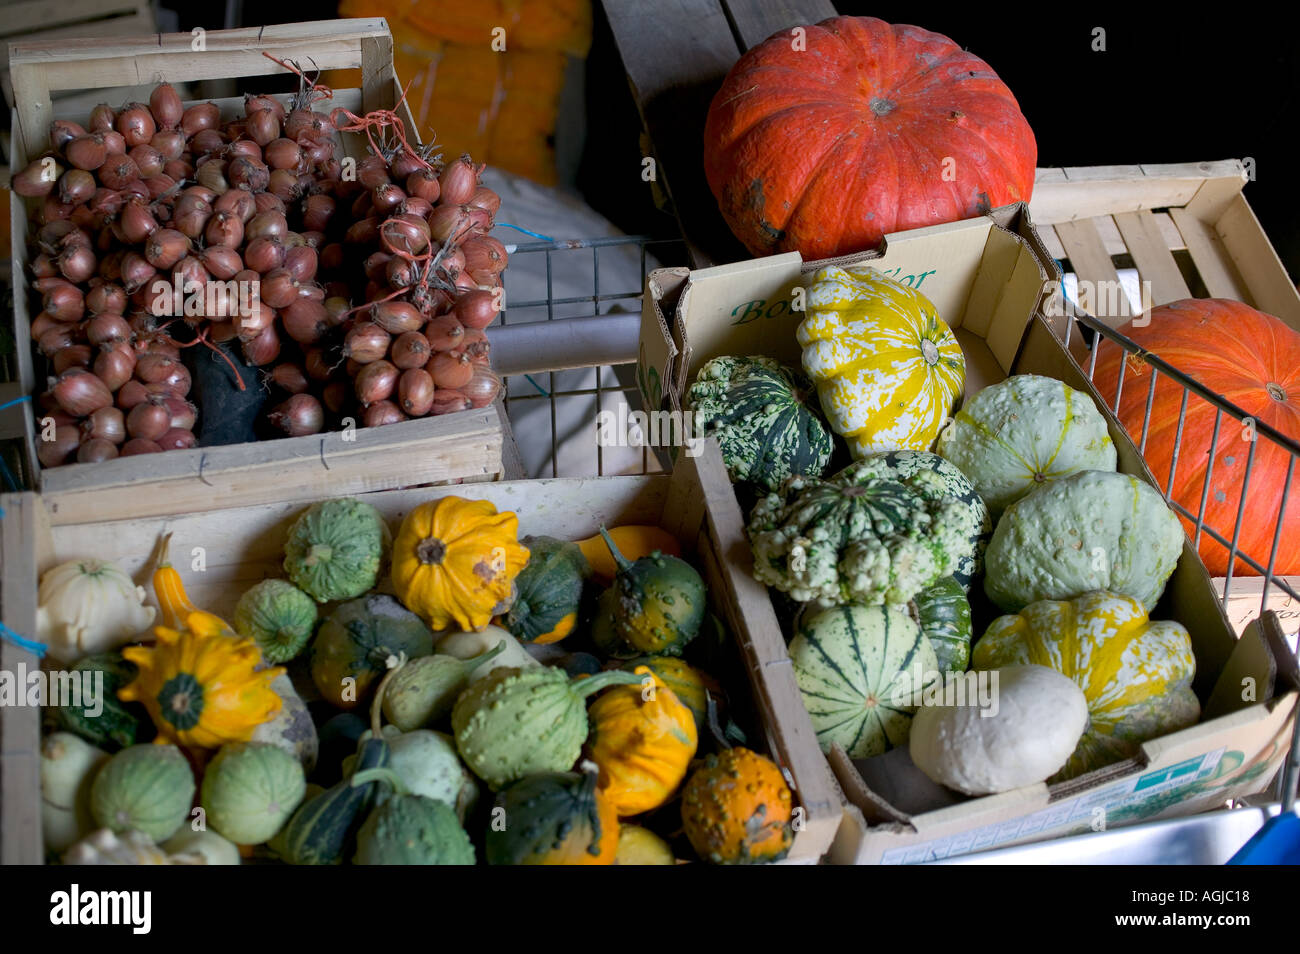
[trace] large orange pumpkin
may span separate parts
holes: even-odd
[[[1294,440],[1300,440],[1300,334],[1276,318],[1234,300],[1190,299],[1156,307],[1143,327],[1125,324],[1119,332],[1252,416]],[[1255,439],[1255,452],[1238,545],[1239,551],[1267,568],[1291,454],[1266,437]],[[1205,524],[1231,542],[1241,499],[1252,429],[1225,414],[1221,420],[1206,503]],[[1170,497],[1194,515],[1199,511],[1215,421],[1215,406],[1189,392],[1182,441]],[[1168,488],[1183,388],[1166,375],[1158,373],[1144,458],[1162,490]],[[1131,354],[1126,362],[1119,417],[1135,443],[1140,445],[1152,368]],[[1300,574],[1300,468],[1296,466],[1274,569],[1279,574]],[[1106,339],[1099,346],[1094,379],[1103,401],[1114,407],[1121,349]],[[1198,552],[1212,575],[1226,575],[1229,549],[1204,533]],[[1233,574],[1259,575],[1239,559]],[[1183,518],[1189,534],[1195,535],[1195,524]]]
[[[871,17],[836,17],[806,28],[803,38],[786,29],[748,51],[732,68],[711,105],[705,128],[703,158],[708,182],[733,233],[756,255],[799,250],[807,261],[876,247],[885,233],[971,218],[991,208],[1030,198],[1035,176],[1036,141],[1010,90],[986,63],[944,36],[914,26],[889,24]]]

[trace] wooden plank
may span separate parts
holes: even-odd
[[[395,76],[393,61],[393,44],[391,35],[385,35],[362,38],[361,47],[361,65],[363,78],[362,89],[362,108],[367,113],[385,107],[395,101],[391,96],[391,85]],[[410,130],[415,131],[414,124],[406,126]]]
[[[740,54],[719,0],[666,0],[652,5],[636,0],[602,0],[644,126],[653,144],[658,179],[672,202],[684,238],[696,268],[750,257],[727,227],[701,170],[703,131],[709,105],[722,80]],[[628,186],[646,186],[638,180]]]
[[[1160,209],[1187,205],[1208,184],[1215,190],[1240,190],[1246,179],[1244,168],[1238,160],[1166,165],[1075,167],[1037,170],[1035,188],[1030,204],[1031,214],[1036,224],[1051,224],[1119,212]]]
[[[814,24],[837,15],[831,0],[724,0],[724,7],[733,30],[745,50],[757,45],[776,33],[797,26],[805,26]]]
[[[1163,304],[1192,297],[1186,283],[1161,233],[1153,213],[1149,211],[1116,213],[1113,218],[1138,271],[1140,280],[1151,284],[1152,304]]]
[[[23,0],[23,2],[5,4],[0,10],[0,37],[7,38],[20,34],[27,34],[66,24],[73,24],[147,12],[150,5],[139,0],[61,0],[57,3],[52,3],[47,0]],[[7,43],[4,52],[7,58]]]
[[[1237,194],[1214,224],[1215,231],[1249,291],[1250,300],[1256,308],[1279,318],[1296,330],[1300,330],[1300,294],[1244,196]]]
[[[1078,293],[1078,304],[1103,321],[1116,327],[1126,322],[1131,316],[1131,308],[1121,288],[1116,270],[1098,235],[1096,227],[1091,219],[1056,223],[1056,231],[1080,283],[1091,283],[1091,289],[1082,286]]]
[[[40,708],[23,705],[0,706],[0,865],[39,864],[43,859],[40,805],[39,762]],[[28,639],[35,636],[37,588],[36,562],[33,558],[42,532],[40,506],[34,493],[0,495],[0,609],[6,626]],[[40,667],[40,661],[34,654],[0,638],[0,670],[16,678],[20,669],[30,672]]]
[[[1236,632],[1240,635],[1252,621],[1259,617],[1264,589],[1264,578],[1259,576],[1246,577],[1234,577],[1224,603],[1226,616]],[[1277,614],[1278,622],[1284,633],[1295,633],[1300,626],[1300,602],[1275,586],[1270,586],[1266,610],[1270,610]],[[1226,579],[1223,577],[1212,577],[1211,582],[1216,593],[1222,600]],[[1300,576],[1281,577],[1295,592],[1300,592]]]
[[[1215,231],[1194,214],[1184,209],[1170,209],[1170,215],[1180,232],[1209,297],[1234,299],[1240,301],[1248,301],[1247,290]]]
[[[486,408],[403,422],[381,428],[364,428],[275,441],[173,451],[139,469],[134,458],[121,458],[94,464],[72,464],[42,472],[42,492],[56,524],[77,523],[107,516],[115,518],[141,517],[283,500],[309,500],[333,494],[348,494],[452,480],[467,476],[493,476],[500,473],[502,433],[496,408]]]

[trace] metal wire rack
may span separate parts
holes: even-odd
[[[1283,531],[1286,514],[1300,505],[1292,496],[1300,450],[1300,443],[1265,423],[1124,336],[1104,322],[1065,301],[1064,343],[1068,351],[1073,343],[1087,348],[1085,373],[1096,387],[1097,362],[1103,339],[1122,349],[1114,392],[1098,394],[1118,416],[1124,394],[1126,371],[1132,355],[1150,370],[1140,435],[1135,442],[1145,458],[1151,433],[1152,411],[1161,378],[1182,389],[1168,473],[1152,473],[1169,506],[1192,525],[1193,545],[1198,549],[1206,536],[1227,550],[1226,574],[1222,579],[1221,599],[1226,602],[1242,576],[1242,563],[1261,579],[1259,614],[1268,609],[1274,591],[1300,603],[1300,581],[1277,573],[1279,553],[1289,558],[1300,541],[1287,540]],[[1266,562],[1241,548],[1241,532],[1252,503],[1250,489],[1261,440],[1270,442],[1289,456],[1277,513],[1252,514],[1250,520],[1276,522]],[[1206,514],[1214,473],[1214,466],[1226,420],[1252,431],[1256,439],[1247,441],[1247,456],[1240,486],[1237,510],[1230,537],[1208,523]],[[1214,421],[1198,506],[1195,513],[1176,498],[1174,486],[1184,442],[1189,401],[1200,400],[1214,407]]]
[[[506,408],[530,478],[600,476],[612,473],[643,474],[662,470],[659,460],[648,448],[606,448],[598,439],[597,422],[602,411],[615,411],[622,401],[633,411],[641,406],[634,375],[636,334],[646,274],[655,267],[686,262],[686,250],[681,241],[638,236],[519,243],[510,249],[510,267],[505,273],[506,305],[494,329],[494,364],[501,349],[499,342],[523,324],[581,322],[581,347],[549,360],[532,350],[502,364]]]

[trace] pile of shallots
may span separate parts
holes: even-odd
[[[51,149],[13,178],[13,191],[35,201],[32,269],[43,309],[31,322],[32,337],[51,369],[48,390],[36,397],[40,462],[48,467],[194,446],[198,411],[189,400],[192,378],[182,352],[230,363],[232,383],[266,389],[265,418],[272,432],[296,437],[347,423],[372,426],[488,405],[500,390],[483,329],[499,314],[506,248],[488,233],[500,202],[467,156],[444,166],[375,119],[335,110],[334,118],[311,108],[326,93],[308,84],[285,105],[274,96],[247,96],[243,116],[224,122],[213,102],[185,107],[170,84],[156,87],[148,105],[96,106],[86,127],[63,120],[51,124]],[[359,120],[373,146],[359,162],[340,156],[335,121]]]

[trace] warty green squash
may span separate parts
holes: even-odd
[[[625,559],[607,533],[606,540],[620,567],[612,585],[601,597],[593,624],[592,637],[597,646],[608,655],[624,658],[644,653],[678,655],[699,632],[705,615],[707,596],[703,579],[692,566],[680,558],[656,552],[633,561]]]
[[[641,683],[641,676],[617,670],[571,679],[562,671],[547,666],[527,669],[501,668],[471,686],[458,698],[452,711],[453,734],[459,754],[472,771],[496,790],[520,778],[538,773],[567,771],[576,763],[589,730],[584,698],[609,686]]]
[[[545,772],[521,778],[502,790],[497,797],[493,819],[485,835],[485,854],[490,865],[608,865],[614,862],[619,840],[620,826],[614,806],[598,787],[596,766],[585,762],[578,772]]]

